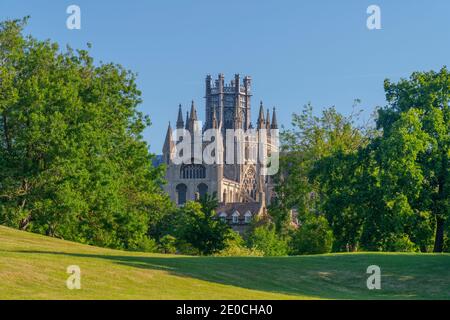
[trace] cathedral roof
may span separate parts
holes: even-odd
[[[217,214],[219,215],[224,212],[227,216],[227,218],[231,218],[233,214],[237,211],[242,219],[244,218],[245,213],[249,212],[254,216],[259,214],[261,207],[261,203],[257,202],[249,202],[245,203],[238,202],[234,203],[227,203],[225,204],[221,203],[216,210]]]

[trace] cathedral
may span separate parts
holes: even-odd
[[[175,129],[169,124],[163,149],[162,160],[167,166],[165,188],[173,201],[178,205],[182,205],[187,201],[197,199],[207,194],[215,196],[219,202],[217,213],[218,217],[229,223],[235,231],[242,232],[255,216],[261,216],[266,214],[266,208],[273,196],[273,185],[271,176],[263,169],[264,165],[258,160],[262,155],[269,158],[278,152],[278,127],[275,107],[271,112],[260,103],[258,118],[255,127],[251,120],[251,79],[248,75],[241,80],[240,75],[236,74],[231,82],[225,83],[224,75],[220,73],[214,82],[209,74],[206,78],[205,85],[205,119],[204,124],[198,119],[196,106],[193,100],[189,110],[184,118],[183,106],[179,105],[178,114]],[[176,148],[182,140],[189,141],[194,151],[194,139],[185,140],[187,135],[192,137],[205,135],[210,130],[217,132],[217,147],[212,154],[217,157],[215,161],[206,163],[201,156],[207,147],[207,143],[201,139],[200,152],[192,152],[192,156],[188,155],[188,161],[176,161],[176,157],[184,152]],[[241,139],[229,135],[229,132],[254,133],[246,135]],[[240,155],[241,162],[237,159]]]

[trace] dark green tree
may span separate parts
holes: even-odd
[[[232,231],[228,224],[217,218],[215,209],[217,208],[217,201],[214,197],[207,196],[195,202],[189,202],[179,209],[176,214],[175,223],[173,232],[178,241],[183,243],[188,243],[202,254],[208,255],[219,252],[225,248],[228,240],[232,237]]]
[[[263,224],[255,223],[252,229],[251,228],[246,236],[246,243],[248,248],[255,249],[262,252],[266,256],[282,256],[287,255],[289,250],[287,241],[279,236],[276,231],[275,225],[270,223],[268,225],[267,223]]]
[[[278,184],[276,188],[277,198],[275,202],[276,208],[270,208],[270,213],[275,213],[275,221],[277,225],[280,215],[285,224],[289,222],[288,209],[293,208],[298,210],[300,223],[304,223],[307,217],[319,217],[323,214],[327,218],[336,238],[335,250],[344,250],[347,244],[355,248],[360,235],[362,221],[355,213],[350,200],[354,197],[356,188],[355,174],[358,170],[357,154],[360,149],[367,145],[370,131],[364,126],[357,126],[358,112],[347,117],[340,114],[333,108],[325,109],[320,116],[315,116],[311,105],[307,105],[300,114],[293,114],[292,129],[283,131],[281,135],[282,139],[282,151],[280,163],[280,174],[275,178]]]
[[[332,250],[333,240],[333,234],[325,217],[323,216],[311,216],[306,218],[303,224],[293,234],[290,245],[291,247],[291,254],[295,255],[308,254],[319,254],[328,253]]]
[[[21,35],[27,19],[2,22],[0,26],[0,223],[26,230],[90,244],[121,248],[136,248],[146,241],[148,227],[158,216],[161,207],[165,207],[168,199],[159,186],[163,183],[163,168],[153,168],[147,144],[142,140],[142,132],[150,123],[150,119],[136,109],[141,102],[140,93],[135,82],[135,75],[116,64],[105,64],[95,65],[88,52],[84,50],[61,52],[57,44],[49,41],[41,41]]]
[[[395,140],[395,136],[399,134],[407,140],[402,145],[403,153],[394,152],[389,155],[391,161],[399,162],[397,170],[396,181],[390,181],[391,185],[402,186],[402,192],[408,199],[408,205],[411,209],[424,214],[431,213],[435,226],[434,252],[443,252],[445,228],[446,222],[450,215],[450,75],[446,67],[437,72],[414,72],[409,79],[403,79],[396,83],[385,80],[385,88],[388,105],[379,111],[377,126],[382,130],[384,139],[393,142],[403,140],[399,139]],[[399,124],[409,118],[415,118],[414,126],[403,126]]]

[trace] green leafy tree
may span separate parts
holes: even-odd
[[[368,127],[355,125],[358,118],[358,112],[347,117],[340,114],[333,108],[325,109],[320,116],[314,116],[312,105],[306,105],[300,114],[293,114],[292,129],[282,131],[282,152],[280,163],[280,174],[275,178],[278,184],[276,188],[277,199],[273,207],[269,208],[271,214],[275,213],[275,223],[279,224],[280,215],[285,226],[289,221],[288,213],[290,208],[298,209],[300,223],[312,213],[318,215],[322,214],[326,216],[336,236],[336,250],[343,250],[349,242],[352,247],[356,247],[360,233],[362,221],[355,213],[349,200],[353,198],[356,192],[355,172],[358,172],[358,150],[368,144],[368,138],[371,133]]]
[[[422,129],[421,116],[419,110],[411,109],[401,115],[389,131],[384,133],[382,137],[374,140],[369,148],[375,158],[374,162],[366,159],[364,163],[371,164],[370,184],[366,184],[366,189],[371,193],[364,193],[364,197],[360,197],[360,205],[364,206],[364,223],[361,241],[363,248],[371,250],[406,251],[398,243],[414,242],[425,251],[430,242],[432,231],[429,227],[430,216],[428,212],[423,210],[417,206],[421,201],[422,185],[424,178],[423,173],[417,161],[420,154],[425,151],[429,142],[429,137]],[[402,246],[406,248],[413,248],[413,246]]]
[[[217,201],[215,198],[207,197],[198,202],[189,202],[179,209],[177,213],[177,218],[175,218],[174,232],[176,237],[179,241],[187,243],[191,245],[201,253],[207,255],[219,252],[226,247],[227,240],[232,237],[232,230],[226,223],[217,218],[215,210],[217,207]]]
[[[247,248],[255,249],[261,252],[266,256],[283,256],[288,254],[288,245],[286,240],[281,238],[277,233],[274,224],[264,224],[257,226],[253,227],[246,237]]]
[[[297,255],[306,254],[322,254],[331,252],[333,243],[333,234],[328,224],[328,221],[322,216],[316,216],[310,215],[293,235],[291,241],[291,254]]]
[[[321,207],[331,226],[335,237],[334,250],[342,251],[346,249],[355,250],[359,247],[365,250],[380,251],[404,251],[408,249],[415,251],[419,246],[422,251],[427,251],[431,240],[430,212],[416,206],[421,202],[421,184],[424,178],[420,167],[417,163],[418,156],[424,152],[429,141],[429,137],[422,129],[421,116],[418,110],[413,109],[402,114],[389,131],[370,137],[370,143],[359,148],[354,152],[346,153],[339,151],[322,158],[316,162],[312,174],[320,187],[321,193]],[[399,245],[408,243],[414,245]]]
[[[240,235],[240,234],[236,232],[232,232],[230,238],[226,242],[226,247],[214,255],[219,256],[264,256],[263,252],[254,248],[248,248],[245,243],[244,239]]]
[[[402,161],[407,161],[404,168],[398,168],[398,180],[394,185],[403,187],[403,194],[409,195],[408,204],[412,210],[423,213],[431,213],[435,226],[434,252],[443,252],[445,229],[446,222],[450,215],[450,96],[450,75],[446,67],[437,72],[414,72],[409,79],[403,79],[396,83],[385,80],[385,88],[388,105],[379,111],[377,125],[383,132],[384,139],[389,139],[400,131],[398,121],[404,121],[405,117],[417,117],[417,122],[413,130],[414,135],[407,131],[412,127],[406,127],[402,133],[410,139],[404,146],[413,146],[412,150],[403,150],[402,155],[408,155],[405,160],[400,160],[400,155],[391,153],[392,161],[398,161],[400,167]],[[405,182],[405,177],[413,180]],[[405,173],[409,169],[412,173]]]
[[[368,190],[368,183],[370,186],[371,180],[367,176],[367,168],[363,164],[365,161],[358,150],[354,150],[350,152],[340,151],[317,160],[310,174],[311,179],[316,183],[320,200],[318,206],[319,210],[327,219],[333,233],[334,238],[333,251],[356,251],[359,245],[363,226],[365,213],[364,200],[372,194]]]
[[[385,81],[385,88],[388,105],[378,111],[377,130],[360,128],[354,125],[351,117],[344,117],[329,109],[320,118],[314,117],[308,108],[300,115],[294,115],[293,129],[284,133],[285,162],[281,162],[282,168],[279,180],[282,184],[276,191],[283,206],[299,208],[301,222],[310,213],[323,214],[327,219],[335,237],[334,250],[356,250],[359,246],[366,250],[413,251],[428,251],[434,242],[434,251],[441,252],[446,234],[445,226],[449,216],[449,96],[449,74],[445,67],[440,72],[414,73],[409,80],[402,80],[396,84]]]
[[[95,65],[88,52],[84,50],[61,52],[57,44],[49,41],[41,41],[21,35],[27,20],[4,21],[0,26],[0,223],[18,228],[85,243],[118,248],[135,248],[147,234],[148,228],[158,217],[159,207],[164,207],[168,199],[159,186],[163,183],[163,168],[153,168],[147,144],[142,140],[142,132],[150,123],[150,119],[136,109],[141,102],[140,93],[135,82],[135,75],[116,64],[105,64]]]
[[[159,247],[162,252],[164,253],[168,253],[173,254],[177,252],[176,243],[177,243],[177,239],[173,236],[167,234],[161,238],[159,243],[160,243]]]

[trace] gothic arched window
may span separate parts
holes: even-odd
[[[184,184],[180,184],[176,186],[177,202],[178,205],[181,205],[186,203],[187,197],[187,186]]]
[[[242,188],[245,195],[254,200],[256,200],[256,194],[257,186],[256,177],[256,173],[253,167],[249,167],[245,173],[244,175],[243,184]]]
[[[205,197],[208,192],[208,186],[204,183],[202,183],[197,186],[197,187],[200,198],[201,198]]]
[[[189,164],[187,165],[183,165],[180,170],[180,178],[185,179],[205,179],[206,177],[206,167],[200,164]]]

